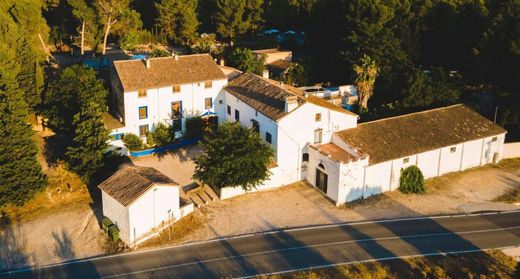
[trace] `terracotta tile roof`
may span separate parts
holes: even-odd
[[[177,184],[169,178],[155,169],[153,168],[126,165],[122,167],[114,174],[97,187],[126,207],[132,203],[155,184],[169,185],[173,186]]]
[[[283,59],[279,59],[266,65],[266,67],[269,71],[271,73],[274,75],[279,75],[287,70],[294,64],[290,62]]]
[[[150,68],[148,69],[144,60],[136,60],[114,61],[114,66],[125,92],[134,91],[141,89],[164,87],[173,85],[200,82],[208,80],[219,80],[226,79],[226,77],[220,68],[213,60],[209,54],[192,55],[178,56],[177,61],[174,57],[149,58]]]
[[[325,100],[320,99],[316,97],[311,96],[304,98],[304,92],[294,87],[287,85],[282,85],[277,82],[249,73],[245,73],[240,76],[229,83],[225,88],[225,90],[256,110],[268,117],[276,121],[289,114],[285,110],[285,101],[286,97],[294,96],[297,97],[298,107],[307,102],[330,109],[347,114],[356,115],[351,112],[329,103]]]
[[[103,120],[105,126],[108,130],[112,130],[125,127],[126,126],[111,114],[107,112],[106,112],[102,114]]]
[[[309,146],[319,152],[335,161],[346,163],[356,161],[364,158],[354,156],[333,143],[327,143],[329,144],[313,145]]]
[[[358,127],[336,132],[344,142],[369,155],[369,164],[371,165],[436,149],[469,141],[506,133],[504,129],[464,105],[461,104],[395,117],[359,124]]]

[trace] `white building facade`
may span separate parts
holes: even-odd
[[[98,186],[102,193],[102,199],[103,215],[108,218],[118,227],[120,239],[130,246],[135,245],[145,240],[148,235],[178,220],[193,211],[193,203],[187,203],[180,198],[179,186],[156,170],[151,168],[128,166],[124,166],[111,177]]]
[[[227,78],[210,56],[206,54],[157,58],[151,58],[143,61],[137,60],[115,61],[111,74],[112,102],[116,108],[112,110],[113,117],[119,120],[123,124],[116,128],[108,127],[114,140],[113,145],[122,145],[120,139],[126,134],[130,133],[145,137],[149,131],[153,131],[159,123],[173,126],[177,130],[179,138],[185,130],[185,120],[190,117],[197,116],[212,116],[216,114],[214,108],[216,96],[227,83]]]
[[[398,189],[401,170],[413,165],[420,168],[425,178],[436,177],[447,173],[498,162],[502,157],[506,131],[477,113],[462,105],[448,107],[360,124],[358,127],[337,132],[332,138],[331,143],[323,145],[313,145],[310,152],[309,171],[306,180],[312,185],[318,188],[338,205],[358,199]]]

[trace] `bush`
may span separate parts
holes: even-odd
[[[192,117],[186,119],[186,124],[185,122],[186,128],[186,132],[185,137],[188,138],[199,138],[203,136],[203,132],[204,126],[203,119],[200,117]]]
[[[154,133],[150,132],[147,133],[146,143],[148,147],[153,147],[157,145],[157,143],[154,136]]]
[[[119,230],[116,225],[112,225],[108,227],[108,234],[111,240],[116,241],[116,243],[119,239]]]
[[[159,123],[156,127],[153,133],[153,137],[157,146],[162,146],[170,144],[175,141],[174,133],[171,127],[161,123]]]
[[[143,142],[141,139],[141,138],[134,134],[128,133],[130,134],[126,134],[123,138],[123,142],[126,147],[131,151],[138,151],[143,149]]]
[[[130,32],[126,33],[125,34],[125,35],[120,38],[119,43],[120,48],[124,50],[130,51],[134,51],[139,43],[140,39],[139,34],[133,31]]]
[[[413,165],[405,169],[401,169],[400,183],[399,190],[404,193],[425,193],[425,186],[424,177],[420,169],[417,166]]]
[[[228,59],[230,65],[244,72],[250,72],[258,75],[262,75],[264,69],[265,55],[259,58],[249,49],[245,48],[241,49],[242,48],[236,48],[229,54]]]

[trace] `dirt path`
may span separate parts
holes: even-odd
[[[101,234],[96,218],[88,205],[84,205],[77,208],[23,223],[6,224],[0,227],[0,269],[8,269],[17,268],[30,265],[41,265],[59,262],[73,259],[93,256],[103,253],[103,245],[102,241],[104,238]]]

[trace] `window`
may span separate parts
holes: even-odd
[[[321,120],[321,113],[316,113],[315,118],[315,122],[320,122]]]
[[[219,100],[219,104],[222,105],[223,104],[223,100]]]
[[[175,93],[179,93],[181,90],[181,86],[179,85],[173,85],[172,88],[172,92]]]
[[[255,110],[255,117],[258,117],[258,110]]]
[[[227,106],[227,114],[230,115],[231,115],[231,108],[228,104]]]
[[[205,81],[204,87],[207,88],[212,88],[212,81],[211,80],[209,81]]]
[[[492,142],[496,142],[497,141],[497,137],[493,137],[492,140]]]
[[[307,153],[303,153],[302,160],[302,162],[308,162],[309,160],[309,154]]]
[[[138,98],[142,98],[147,97],[147,93],[145,89],[139,89],[138,92]]]
[[[451,147],[450,150],[451,154],[452,153],[456,152],[456,147]]]
[[[409,158],[404,158],[403,161],[404,164],[409,163]]]
[[[270,133],[266,132],[266,138],[265,136],[266,142],[268,142],[270,145],[272,142],[272,135]]]
[[[235,119],[236,121],[240,121],[240,115],[239,111],[235,109]]]
[[[148,134],[149,128],[149,126],[147,125],[140,125],[139,128],[139,133],[140,137],[144,137]]]
[[[205,109],[211,109],[213,105],[212,102],[212,98],[205,98]]]
[[[256,120],[252,119],[251,121],[252,123],[252,127],[258,134],[260,130],[259,122]]]
[[[147,119],[148,117],[147,110],[147,106],[142,106],[144,107],[139,107],[139,119]]]
[[[314,143],[321,143],[322,141],[322,129],[320,128],[321,129],[316,129],[314,132]]]
[[[173,131],[177,132],[178,131],[182,131],[182,101],[171,102],[172,116],[172,125]]]

